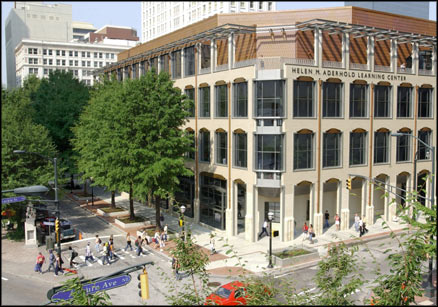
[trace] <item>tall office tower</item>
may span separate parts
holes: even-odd
[[[266,1],[253,1],[237,2],[233,1],[201,2],[196,1],[190,2],[185,1],[181,2],[142,2],[141,8],[142,28],[142,33],[141,38],[142,42],[146,42],[169,33],[186,26],[192,24],[219,13],[232,13],[249,12],[272,11],[276,11],[276,2]]]
[[[7,74],[7,88],[17,87],[16,72],[15,49],[20,42],[24,39],[31,39],[49,41],[56,41],[67,42],[72,40],[72,6],[64,4],[45,4],[41,2],[15,2],[14,8],[12,8],[6,20],[5,31],[6,52]]]
[[[380,11],[396,14],[409,16],[418,18],[429,19],[429,2],[417,1],[396,1],[398,2],[390,1],[345,1],[344,4],[346,6],[353,6],[365,8]]]

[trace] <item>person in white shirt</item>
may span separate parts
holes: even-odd
[[[265,220],[263,224],[262,229],[262,230],[258,237],[260,239],[264,233],[265,234],[268,236],[269,236],[269,233],[267,231],[268,223],[266,219]]]
[[[360,219],[357,213],[356,212],[355,217],[354,224],[356,232],[360,231],[359,230],[359,221]]]
[[[94,259],[91,253],[90,242],[88,242],[86,247],[85,256],[85,262],[89,259],[91,259],[91,261],[94,261]]]

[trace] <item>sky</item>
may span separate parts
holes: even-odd
[[[62,3],[72,5],[72,17],[73,21],[79,21],[92,23],[97,28],[107,25],[124,26],[131,27],[137,30],[137,36],[141,39],[141,2],[128,1],[118,2],[109,1],[107,2],[80,2],[82,1],[67,2],[43,1],[49,4]],[[279,1],[277,4],[277,10],[304,9],[343,6],[343,2],[322,1],[322,2],[311,1],[301,2],[283,2]],[[2,47],[1,51],[2,57],[1,61],[2,65],[2,72],[1,76],[2,84],[6,84],[6,68],[5,36],[4,31],[6,18],[14,4],[14,1],[2,1],[1,6],[2,12],[1,31]],[[436,21],[436,2],[430,2],[430,14],[429,19]]]

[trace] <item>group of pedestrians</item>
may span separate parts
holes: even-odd
[[[354,224],[356,232],[359,232],[359,236],[361,237],[366,233],[368,233],[368,229],[366,228],[366,224],[360,216],[356,213],[355,216],[355,222]],[[365,216],[364,217],[365,219]]]
[[[324,226],[322,227],[326,228],[330,227],[329,221],[330,217],[328,210],[326,210],[324,214],[324,220],[325,218]],[[339,231],[340,229],[341,218],[340,217],[338,214],[335,214],[334,220],[335,222],[336,230]]]
[[[53,267],[54,273],[57,277],[59,272],[63,274],[65,274],[64,269],[63,271],[62,264],[64,263],[61,257],[57,252],[55,254],[50,248],[49,251],[49,258],[48,256],[49,262],[49,266],[47,270],[44,272],[50,272]],[[35,267],[35,272],[37,272],[41,274],[43,274],[42,268],[44,263],[46,263],[46,261],[45,256],[41,253],[43,252],[39,252],[37,256]]]

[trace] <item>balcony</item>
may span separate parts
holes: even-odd
[[[391,69],[391,67],[389,66],[385,66],[375,65],[374,69],[375,71],[384,72],[392,72]]]
[[[430,76],[434,75],[432,70],[430,69],[419,69],[419,75],[423,75]]]
[[[409,74],[413,74],[413,72],[412,68],[398,67],[397,68],[397,73]]]
[[[215,71],[216,72],[218,72],[228,70],[228,62],[227,64],[223,64],[223,65],[216,66]]]
[[[201,68],[199,74],[207,74],[211,72],[211,68],[209,67],[205,68]]]
[[[256,132],[258,134],[281,134],[282,123],[282,119],[256,119],[256,125],[257,123]]]
[[[280,188],[281,186],[281,174],[278,170],[278,172],[263,172],[257,171],[257,187],[272,188]]]
[[[330,61],[323,61],[322,66],[325,68],[343,68],[343,64],[342,62]]]
[[[368,64],[351,63],[350,64],[350,69],[359,70],[368,70]]]

